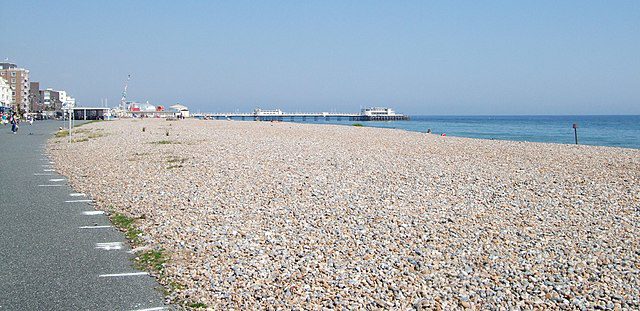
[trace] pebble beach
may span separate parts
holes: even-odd
[[[168,257],[161,273],[154,274],[167,289],[167,302],[219,310],[311,310],[340,309],[435,310],[478,309],[501,310],[590,309],[640,310],[640,150],[634,149],[472,139],[369,127],[240,121],[130,119],[86,124],[70,144],[65,137],[51,138],[47,147],[58,171],[67,176],[73,188],[96,199],[96,209],[120,213],[134,218],[144,249],[162,249]]]

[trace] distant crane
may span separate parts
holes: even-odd
[[[130,80],[130,74],[129,74],[126,81],[122,95],[120,104],[120,108],[121,112],[124,112],[126,108],[126,101],[127,95],[128,83]]]

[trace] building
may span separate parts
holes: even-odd
[[[123,114],[119,114],[115,113],[112,115],[119,115],[120,117],[124,116],[138,118],[136,117],[147,118],[184,118],[189,117],[189,111],[188,107],[178,104],[165,108],[165,106],[159,105],[158,106],[151,104],[147,101],[146,103],[142,103],[138,102],[129,101],[125,103],[126,112]]]
[[[0,62],[0,70],[8,69],[17,68],[17,65],[12,63],[6,62]]]
[[[44,90],[40,90],[38,96],[39,102],[38,107],[41,109],[37,110],[48,117],[62,116],[62,110],[66,108],[71,108],[76,106],[76,100],[65,91],[61,90],[55,90],[51,88],[48,88]]]
[[[29,100],[30,110],[32,112],[42,112],[43,108],[42,97],[41,99],[40,91],[40,87],[39,82],[30,82]]]
[[[67,108],[63,108],[66,110],[68,109],[73,111],[73,118],[76,120],[107,120],[111,118],[110,108],[104,107],[71,107]]]
[[[12,104],[12,91],[9,85],[4,79],[0,79],[0,106],[7,107],[11,106]]]
[[[57,92],[59,93],[59,99],[62,104],[63,107],[75,107],[76,102],[75,98],[71,97],[66,91],[61,90]]]
[[[40,103],[41,111],[42,116],[48,118],[53,118],[62,116],[62,103],[60,100],[60,96],[59,92],[54,90],[48,87],[47,89],[39,91],[39,96],[41,100],[41,105]]]
[[[190,115],[188,107],[185,106],[180,104],[176,104],[169,107],[179,112],[180,113],[176,115],[179,116],[183,118],[188,118]]]
[[[43,111],[59,111],[62,107],[62,103],[60,99],[60,95],[59,92],[50,88],[40,91],[40,95],[42,98]]]
[[[128,107],[130,112],[153,112],[157,111],[157,107],[151,104],[147,101],[146,103],[130,102],[128,102]]]
[[[276,116],[283,115],[283,112],[279,109],[274,109],[268,110],[257,108],[255,109],[254,110],[254,115],[259,116]]]
[[[393,109],[386,107],[369,107],[361,109],[360,119],[364,121],[380,121],[401,120],[409,120],[409,117],[401,114],[396,113]]]
[[[12,100],[14,108],[29,112],[29,96],[30,92],[29,75],[29,70],[17,67],[14,63],[2,62],[0,65],[0,78],[2,78],[10,85],[12,92]]]
[[[361,114],[365,116],[395,116],[396,114],[394,110],[390,108],[384,107],[369,107],[361,109]]]

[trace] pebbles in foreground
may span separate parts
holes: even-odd
[[[640,151],[630,149],[467,139],[385,129],[309,124],[190,120],[170,121],[148,119],[93,123],[84,127],[103,134],[69,144],[63,139],[53,138],[49,146],[57,167],[78,191],[89,193],[103,209],[111,208],[132,217],[144,216],[136,222],[146,246],[164,249],[170,257],[159,280],[170,290],[169,300],[204,305],[214,309],[450,309],[469,308],[498,309],[502,307],[528,309],[640,309],[640,230]]]

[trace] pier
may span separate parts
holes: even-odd
[[[252,113],[200,113],[192,114],[193,117],[204,119],[214,119],[218,120],[223,119],[264,121],[304,121],[333,120],[338,121],[342,120],[351,121],[382,121],[409,120],[408,116],[395,113],[392,109],[386,108],[363,108],[360,113],[340,113],[330,112],[308,113],[299,112],[293,113],[284,112],[278,109],[272,110],[255,109]]]

